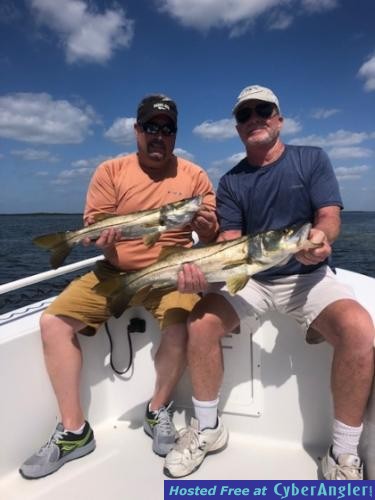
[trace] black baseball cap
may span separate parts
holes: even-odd
[[[170,118],[176,128],[177,126],[177,108],[175,102],[170,98],[162,94],[153,94],[148,96],[147,96],[139,103],[137,111],[137,122],[141,124],[145,123],[155,116],[160,115],[164,115]]]

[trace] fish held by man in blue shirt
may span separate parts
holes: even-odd
[[[226,282],[227,289],[231,294],[235,294],[245,286],[251,276],[273,266],[279,266],[287,262],[292,255],[304,249],[317,248],[322,245],[308,241],[311,224],[306,223],[278,230],[273,230],[251,236],[247,235],[232,240],[211,244],[203,247],[191,248],[185,248],[167,247],[163,249],[157,262],[141,270],[123,274],[100,283],[93,288],[97,293],[108,298],[112,313],[116,316],[121,314],[128,304],[140,305],[152,290],[172,290],[177,289],[178,273],[184,263],[194,263],[202,269],[208,283]]]

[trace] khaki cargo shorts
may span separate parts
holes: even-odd
[[[278,311],[294,318],[299,324],[306,335],[306,341],[313,344],[321,342],[325,339],[316,331],[312,329],[308,330],[311,324],[323,310],[327,306],[338,300],[345,299],[355,299],[353,290],[348,286],[338,281],[335,275],[328,266],[323,266],[312,272],[302,275],[293,275],[267,281],[250,279],[247,285],[234,296],[230,295],[225,287],[220,290],[211,290],[224,296],[234,309],[241,321],[246,324],[246,320],[252,316],[259,316],[270,311]]]
[[[118,271],[105,261],[99,261],[93,271],[73,280],[51,304],[44,312],[56,316],[65,316],[79,320],[88,326],[79,332],[88,335],[94,335],[99,327],[112,315],[107,299],[94,292],[93,287],[101,281],[118,275]],[[158,320],[161,330],[176,324],[185,323],[189,314],[200,298],[197,294],[183,294],[176,291],[166,292],[155,291],[150,293],[141,304]],[[134,304],[138,304],[136,294],[129,305],[130,308]]]

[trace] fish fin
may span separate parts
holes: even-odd
[[[102,281],[93,287],[93,290],[98,294],[107,298],[116,295],[123,287],[123,283],[121,275]]]
[[[116,216],[116,214],[110,213],[98,213],[94,215],[93,214],[93,218],[95,222],[99,222]]]
[[[72,245],[68,243],[70,232],[68,231],[66,232],[61,232],[44,235],[37,237],[32,240],[34,244],[41,248],[47,249],[51,251],[50,263],[53,269],[58,269],[64,261],[71,251]]]
[[[115,318],[119,318],[122,314],[129,306],[132,297],[126,294],[121,290],[119,293],[115,294],[114,295],[107,298],[108,302],[108,306],[110,311],[113,315]]]
[[[158,259],[158,261],[160,261],[164,259],[177,252],[188,250],[188,248],[177,245],[175,246],[166,246],[161,249]]]
[[[155,228],[156,226],[155,222],[153,221],[149,221],[151,222],[144,222],[141,224],[145,227],[151,227]]]
[[[222,267],[223,270],[226,270],[237,267],[238,266],[244,264],[245,260],[244,259],[240,259],[237,261],[233,261],[229,264]]]
[[[155,231],[155,232],[143,236],[143,241],[145,245],[145,246],[150,247],[154,245],[160,238],[161,233],[159,231]]]
[[[246,274],[237,274],[232,277],[228,278],[226,282],[227,287],[230,294],[233,295],[243,288],[244,288],[250,278],[250,276]]]
[[[143,288],[135,293],[135,295],[131,295],[126,293],[123,288],[122,288],[108,298],[110,312],[117,318],[120,317],[123,312],[129,307],[136,306],[141,306],[144,302],[153,289],[153,285],[148,285]]]
[[[132,301],[133,295],[127,292],[125,286],[122,275],[120,275],[115,277],[101,281],[92,288],[98,294],[107,298],[108,304],[109,309],[116,318],[120,317],[123,312],[130,306]]]
[[[145,300],[146,299],[153,288],[153,284],[150,284],[141,289],[135,293],[131,300],[131,305],[133,306],[137,306],[142,305]]]

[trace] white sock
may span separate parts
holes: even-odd
[[[84,422],[81,427],[75,430],[72,430],[64,428],[65,433],[66,432],[70,432],[70,433],[78,435],[81,434],[85,426],[85,422]]]
[[[199,429],[202,430],[206,428],[215,428],[217,424],[218,408],[219,398],[212,401],[199,401],[192,397],[195,412],[195,416],[199,423]]]
[[[337,459],[339,455],[343,454],[347,454],[358,455],[358,448],[359,442],[363,427],[363,423],[361,426],[357,427],[348,426],[340,421],[335,419],[333,425],[333,446],[332,450],[333,456]]]

